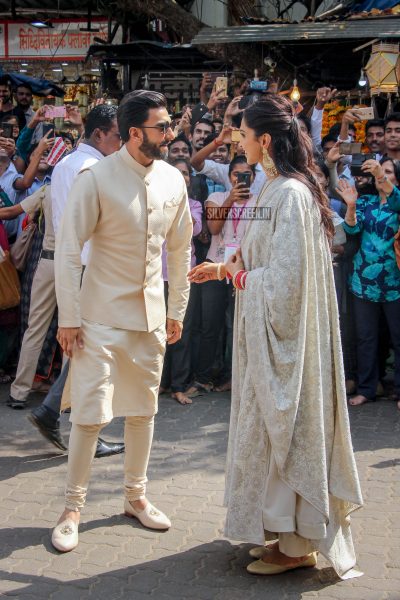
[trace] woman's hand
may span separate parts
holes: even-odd
[[[240,247],[238,248],[235,253],[230,256],[225,266],[226,271],[233,277],[239,271],[245,269]]]
[[[242,202],[248,200],[250,194],[249,189],[244,182],[240,182],[235,184],[230,191],[229,195],[227,199],[231,205],[236,202]]]
[[[355,187],[351,186],[348,181],[343,179],[339,181],[338,186],[336,189],[336,191],[344,201],[349,208],[355,208],[358,195],[357,191],[356,191]]]
[[[370,160],[367,160],[362,164],[361,169],[364,173],[369,173],[377,179],[382,179],[385,175],[385,173],[383,169],[381,164],[376,160],[372,159],[368,159]]]
[[[203,263],[194,267],[188,274],[188,278],[190,282],[197,283],[203,283],[212,280],[218,280],[218,263],[207,262],[203,262]],[[226,273],[224,268],[225,267],[221,266],[221,271],[220,275],[225,277]]]

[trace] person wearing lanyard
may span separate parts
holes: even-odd
[[[230,191],[212,193],[205,203],[207,223],[209,230],[212,235],[211,245],[207,254],[207,260],[215,263],[224,262],[239,246],[246,229],[248,221],[246,211],[255,205],[256,197],[252,195],[244,183],[238,182],[243,173],[247,174],[251,185],[255,177],[254,167],[248,165],[245,156],[238,156],[231,161],[229,168],[229,176],[232,187]],[[231,284],[227,285],[225,281],[210,281],[201,287],[201,331],[197,359],[194,363],[195,369],[195,381],[186,393],[189,397],[212,390],[214,386],[213,376],[214,364],[216,358],[218,343],[225,320],[225,313],[228,308],[228,323],[226,340],[227,356],[226,364],[230,364],[230,359],[232,343],[232,329],[234,302]],[[214,389],[218,391],[223,391],[230,388],[230,365],[223,376],[222,385]]]

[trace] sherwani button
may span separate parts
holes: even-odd
[[[143,284],[143,288],[146,288],[148,284],[146,283],[148,282],[144,282]]]
[[[152,236],[152,235],[150,232],[147,237],[148,237],[149,240]]]
[[[153,210],[152,208],[148,208],[148,214],[150,214],[154,211]]]

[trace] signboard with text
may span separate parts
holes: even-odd
[[[87,22],[83,20],[67,21],[52,21],[52,28],[37,28],[28,23],[18,22],[11,22],[0,25],[2,29],[6,29],[0,37],[0,44],[2,39],[7,41],[3,43],[4,51],[0,54],[9,59],[52,59],[56,61],[64,59],[80,60],[84,58],[90,46],[95,43],[94,38],[96,37],[106,41],[108,24],[106,20],[97,21],[93,20],[91,27],[97,31],[81,31],[87,26]]]

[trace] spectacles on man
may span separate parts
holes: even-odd
[[[164,122],[166,123],[161,123],[154,126],[141,126],[138,128],[150,128],[157,129],[165,136],[168,130],[172,128],[170,123]]]

